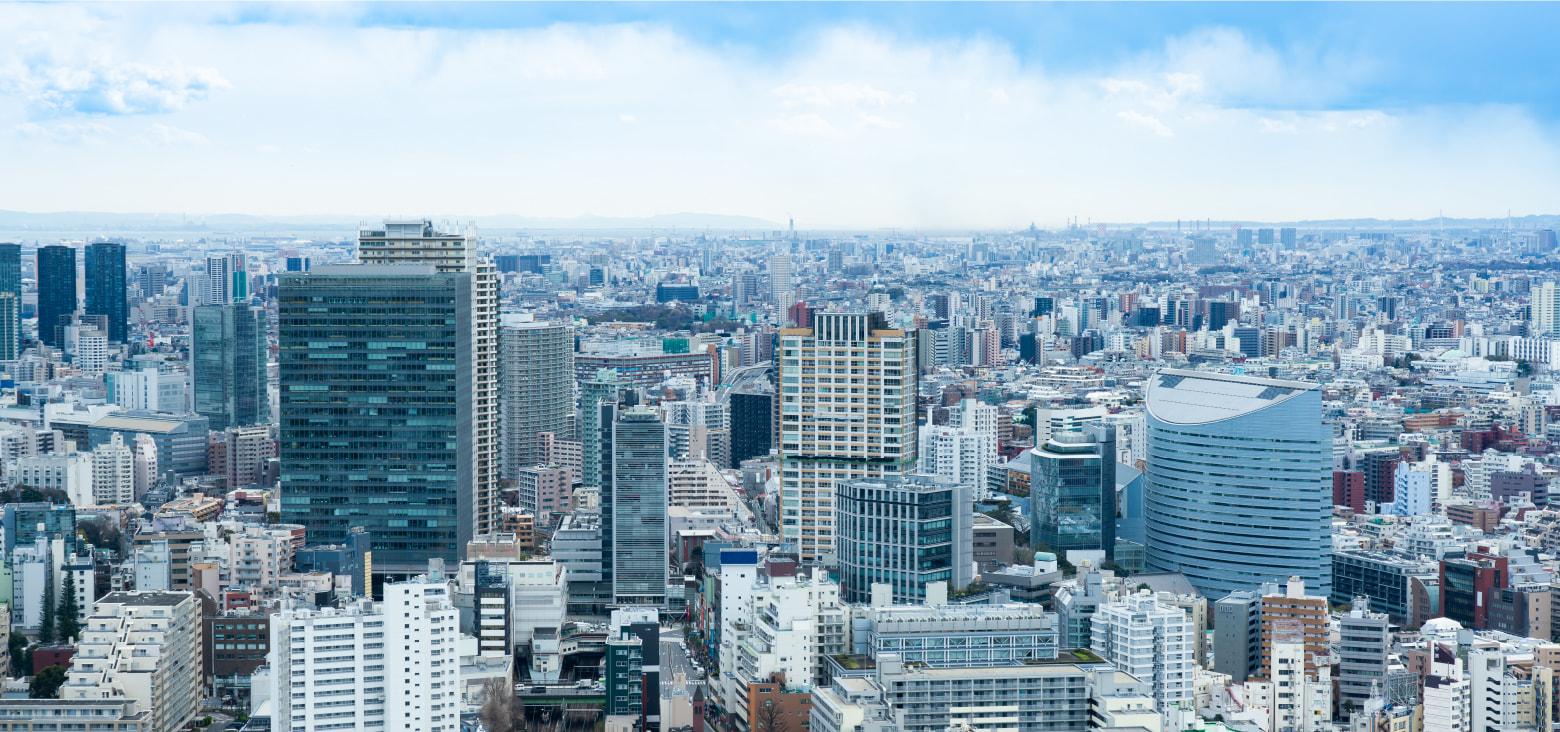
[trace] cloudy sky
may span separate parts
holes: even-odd
[[[798,227],[1013,227],[1078,218],[1114,222],[1185,219],[1292,220],[1349,217],[1501,216],[1560,212],[1560,86],[1552,38],[1560,7],[1552,4],[762,4],[396,4],[384,5],[0,5],[0,210],[290,214],[645,215],[696,212],[797,220]]]

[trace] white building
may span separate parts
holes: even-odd
[[[232,565],[231,578],[234,585],[250,587],[263,593],[273,593],[279,590],[281,577],[293,568],[294,546],[290,532],[283,529],[268,529],[264,527],[250,526],[230,539]]]
[[[110,396],[111,402],[129,410],[145,410],[172,413],[185,413],[186,393],[185,374],[177,372],[165,372],[151,368],[142,370],[115,372],[105,375],[109,381]]]
[[[54,548],[45,536],[39,536],[34,545],[19,545],[13,550],[10,559],[12,575],[11,626],[18,630],[35,630],[41,626],[49,584],[55,581],[55,567]]]
[[[1185,611],[1178,607],[1160,604],[1152,595],[1132,595],[1119,602],[1100,605],[1092,617],[1091,644],[1093,651],[1122,671],[1152,685],[1154,698],[1161,713],[1174,705],[1190,706],[1193,698],[1193,681],[1196,670],[1193,629]]]
[[[439,578],[420,577],[411,581],[385,584],[385,602],[362,601],[345,609],[283,610],[271,622],[270,695],[274,705],[273,728],[301,732],[350,729],[392,732],[455,732],[459,729],[460,671],[458,613],[450,601],[446,584]]]
[[[1475,732],[1500,732],[1536,728],[1548,717],[1547,712],[1538,715],[1538,699],[1548,697],[1548,689],[1543,687],[1531,672],[1531,654],[1514,654],[1498,649],[1473,649],[1468,652],[1469,688],[1469,705],[1472,710],[1470,731]]]
[[[30,486],[41,489],[50,488],[63,491],[75,507],[97,505],[94,496],[93,460],[91,455],[84,453],[33,455],[18,458],[11,474],[13,484]]]
[[[1431,668],[1423,683],[1424,732],[1469,732],[1471,722],[1470,689],[1461,658],[1457,656],[1455,647],[1447,646],[1431,641]]]
[[[133,452],[133,475],[134,493],[138,498],[143,495],[157,483],[159,466],[157,448],[155,440],[149,433],[137,433],[134,441]]]
[[[134,699],[151,714],[151,732],[175,732],[194,719],[202,700],[202,616],[200,602],[190,592],[112,592],[99,600],[93,614],[85,618],[80,640],[65,684],[60,688],[60,698],[90,700],[120,697]]]
[[[1332,732],[1332,680],[1324,673],[1320,679],[1305,672],[1306,651],[1299,627],[1291,623],[1272,643],[1272,678],[1248,680],[1244,686],[1246,710],[1266,710],[1269,730],[1290,730],[1294,732]]]
[[[115,432],[110,436],[110,441],[99,446],[92,453],[93,485],[94,506],[128,505],[135,502],[134,452],[124,443],[122,434]]]
[[[1408,517],[1432,513],[1435,499],[1435,488],[1432,480],[1435,475],[1432,471],[1414,468],[1424,463],[1399,462],[1396,466],[1394,474],[1394,502],[1381,506],[1381,513]]]
[[[1108,413],[1104,406],[1094,406],[1085,408],[1072,408],[1036,409],[1035,444],[1043,444],[1054,432],[1080,432],[1084,424],[1104,419]]]
[[[720,630],[719,667],[723,669],[736,669],[740,645],[746,642],[752,630],[749,622],[753,612],[755,593],[758,587],[757,551],[750,549],[727,549],[721,551],[720,585]],[[746,706],[747,686],[738,681],[735,673],[726,673],[710,686],[718,695],[721,708],[733,709]]]
[[[148,544],[135,547],[132,562],[136,589],[142,591],[167,591],[171,589],[172,579],[172,554],[168,540],[157,539]]]

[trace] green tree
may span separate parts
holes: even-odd
[[[38,635],[38,643],[42,645],[50,645],[56,642],[56,621],[55,600],[52,583],[46,583],[44,597],[43,615]]]
[[[67,676],[65,669],[61,665],[55,664],[41,670],[32,678],[29,691],[30,698],[39,699],[51,699],[58,698],[59,689],[66,680]]]
[[[31,642],[26,636],[19,632],[13,631],[9,634],[8,645],[12,668],[12,675],[17,676],[23,676],[17,671],[22,670],[30,671],[32,667],[32,653],[30,648]]]
[[[80,621],[80,609],[77,599],[77,589],[74,577],[74,572],[67,570],[64,580],[63,596],[58,603],[59,633],[61,640],[69,642],[77,639],[81,630]]]

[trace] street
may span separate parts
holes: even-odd
[[[697,682],[700,675],[694,668],[688,655],[679,644],[683,639],[681,627],[674,627],[669,629],[663,629],[661,636],[661,681],[664,686],[670,684],[678,673],[684,674],[689,681]]]

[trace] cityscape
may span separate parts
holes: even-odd
[[[0,325],[0,732],[1551,732],[1560,726],[1560,281],[1560,81],[1539,58],[1560,5],[757,3],[0,5]]]

